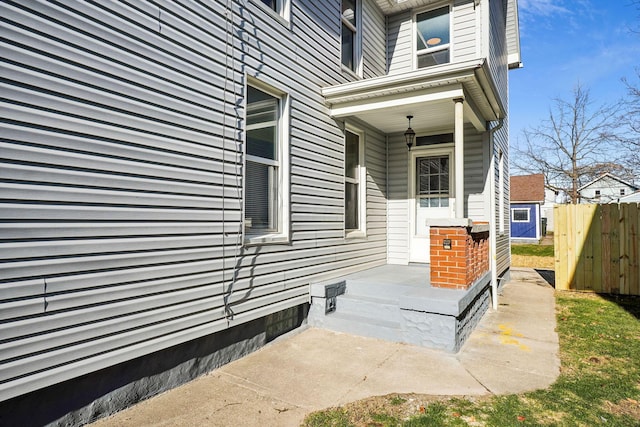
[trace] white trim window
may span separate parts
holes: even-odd
[[[345,131],[344,194],[345,202],[345,229],[347,237],[356,237],[364,235],[366,226],[366,169],[364,163],[364,133],[353,128],[347,127]]]
[[[286,240],[288,236],[288,195],[289,191],[288,176],[288,140],[286,133],[288,118],[288,96],[252,79],[247,87],[246,140],[244,200],[244,220],[245,240],[251,243],[260,243],[276,240]]]
[[[360,29],[361,25],[360,0],[341,0],[341,62],[343,67],[359,75],[360,74],[361,54],[361,38]]]
[[[511,210],[512,216],[511,221],[515,223],[526,223],[530,222],[530,208],[512,208]]]
[[[257,3],[267,9],[271,10],[287,21],[291,20],[290,19],[290,0],[253,0]]]
[[[423,68],[448,63],[450,62],[450,7],[444,7],[419,13],[415,15],[416,38],[415,51],[415,68]]]
[[[423,208],[449,207],[451,184],[450,166],[451,154],[416,158],[415,172],[416,176],[416,196],[418,207]]]

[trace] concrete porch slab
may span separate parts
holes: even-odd
[[[516,271],[511,281],[505,285],[501,298],[501,309],[486,315],[458,354],[312,328],[282,338],[248,356],[224,366],[203,377],[98,422],[93,426],[173,426],[196,425],[223,426],[235,425],[252,426],[299,426],[306,414],[312,411],[345,403],[370,396],[406,392],[446,395],[468,395],[499,394],[532,390],[549,386],[559,375],[558,338],[555,332],[555,317],[549,318],[555,304],[553,288],[535,283],[536,271],[528,270],[523,273]],[[510,324],[511,336],[503,333],[505,322]],[[526,328],[532,324],[539,324],[536,331]]]

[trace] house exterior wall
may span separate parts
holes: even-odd
[[[344,125],[330,118],[319,88],[356,78],[340,68],[340,2],[292,1],[290,23],[263,8],[261,2],[185,1],[163,2],[42,3],[0,4],[5,36],[3,48],[3,115],[1,225],[0,317],[3,341],[0,401],[224,330],[308,301],[308,283],[386,263],[386,137],[365,125],[367,238],[346,239],[344,228]],[[241,232],[243,142],[247,75],[272,86],[289,95],[290,175],[290,234],[288,244],[243,245]],[[370,28],[363,49],[363,73],[366,78],[385,72],[383,30]],[[366,26],[380,25],[385,19],[368,0],[364,4]]]
[[[414,69],[414,50],[415,44],[413,19],[416,12],[420,12],[449,4],[451,5],[451,62],[461,62],[479,57],[480,33],[479,16],[472,0],[457,0],[450,3],[438,3],[434,6],[426,7],[420,9],[405,11],[388,17],[387,58],[387,64],[388,74],[403,73]]]
[[[541,207],[541,217],[547,219],[546,232],[554,232],[554,220],[553,209],[557,201],[558,197],[554,191],[549,189],[545,189],[545,199],[544,203]]]
[[[494,200],[497,269],[499,275],[508,270],[510,262],[509,199],[509,125],[507,116],[500,127],[493,135],[493,145],[489,142],[487,136],[465,128],[465,214],[475,220],[489,220],[491,209],[490,202]],[[452,61],[460,61],[478,57],[486,57],[502,103],[508,112],[508,76],[506,28],[506,1],[482,1],[479,7],[473,7],[473,2],[453,2]],[[402,135],[389,135],[388,179],[389,183],[388,218],[388,263],[408,264],[409,228],[409,203],[406,199],[407,165],[406,161],[407,155]],[[387,57],[389,74],[400,73],[413,68],[413,12],[408,11],[388,17]],[[474,28],[474,49],[464,42],[472,32],[469,28]],[[483,180],[493,160],[494,177]],[[494,198],[489,197],[491,190],[490,179],[494,180]],[[501,179],[503,192],[499,191]],[[500,231],[499,223],[504,225]],[[500,155],[504,161],[499,162]]]
[[[392,264],[409,264],[409,239],[410,235],[409,222],[409,205],[407,185],[409,177],[408,160],[409,155],[403,134],[389,136],[388,149],[388,192],[389,196],[388,205],[388,262]],[[485,160],[485,153],[482,134],[478,134],[472,126],[466,126],[464,147],[465,153],[464,165],[465,169],[464,177],[465,181],[465,213],[474,212],[473,219],[484,221],[488,220],[488,213],[482,207],[485,193],[483,176],[488,172],[484,170]],[[481,195],[478,197],[469,197],[472,195]],[[468,205],[471,199],[471,206]]]
[[[510,264],[510,253],[509,208],[500,209],[500,204],[504,207],[509,207],[509,120],[508,113],[501,126],[493,135],[493,158],[496,184],[495,189],[495,216],[496,252],[497,272],[499,276],[508,269]],[[487,20],[490,26],[488,46],[482,45],[488,52],[488,59],[491,72],[502,102],[507,112],[509,111],[508,95],[509,85],[508,79],[507,46],[505,34],[506,20],[506,1],[489,1],[489,16],[483,15],[483,20]],[[500,173],[500,155],[503,155],[503,171]],[[501,198],[499,180],[502,180],[503,193]],[[502,221],[505,229],[501,231],[499,226]],[[487,1],[483,1],[482,5],[487,5]],[[501,210],[503,215],[500,219]]]
[[[604,176],[600,179],[596,180],[589,185],[579,189],[580,203],[608,203],[625,195],[631,194],[638,189],[609,176]],[[600,192],[599,197],[596,193],[596,190]],[[624,191],[624,195],[621,195],[621,191]]]

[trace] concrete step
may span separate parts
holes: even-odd
[[[390,299],[357,295],[347,293],[342,295],[338,296],[336,306],[336,312],[343,314],[360,316],[364,318],[369,318],[373,321],[379,319],[391,322],[401,322],[402,318],[401,312],[397,300]]]
[[[403,342],[403,333],[399,322],[377,319],[345,313],[341,313],[337,311],[326,316],[322,320],[321,327],[334,331],[373,338],[397,342]]]
[[[357,280],[349,279],[347,282],[345,295],[360,296],[371,298],[376,298],[390,302],[397,303],[401,295],[416,289],[417,286],[396,284],[392,285],[383,283],[377,283],[370,280]]]

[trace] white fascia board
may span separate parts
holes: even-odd
[[[406,92],[402,92],[370,99],[362,99],[339,105],[331,109],[331,115],[334,117],[344,117],[361,113],[387,109],[415,104],[426,103],[459,97],[463,97],[464,92],[461,86],[447,90],[425,89],[421,91],[411,92],[407,97]]]
[[[470,96],[464,96],[464,115],[472,124],[478,132],[482,132],[486,131],[486,125],[482,118],[483,117],[473,100]]]
[[[388,75],[374,78],[366,79],[323,88],[322,94],[330,104],[350,101],[356,99],[373,96],[377,94],[392,93],[401,90],[412,90],[416,88],[434,87],[462,81],[473,76],[473,71],[484,64],[485,60],[474,60],[458,63],[448,64],[441,66],[422,69],[405,73]]]
[[[487,63],[483,63],[483,66],[476,69],[475,74],[478,81],[483,90],[487,100],[490,104],[496,119],[505,118],[506,116],[506,110],[502,102],[499,97],[497,87],[488,69]]]

